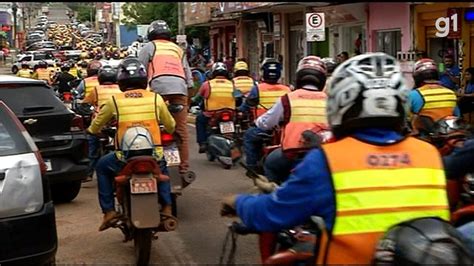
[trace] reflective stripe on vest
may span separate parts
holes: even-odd
[[[95,88],[96,93],[97,97],[97,104],[99,108],[109,99],[113,96],[122,93],[122,92],[117,84],[111,84],[109,85],[100,85],[96,87]]]
[[[446,116],[452,115],[455,107],[457,99],[455,93],[451,90],[436,84],[436,85],[428,84],[419,88],[418,90],[422,97],[423,98],[424,104],[418,115],[430,116],[434,121],[436,121]]]
[[[49,82],[50,80],[50,74],[48,70],[49,69],[42,68],[40,68],[35,71],[37,71],[38,79],[39,80],[44,80]]]
[[[159,115],[156,106],[156,97],[158,97],[155,93],[142,90],[132,90],[124,93],[112,96],[116,108],[117,116],[117,133],[115,142],[116,144],[116,148],[121,148],[122,139],[124,134],[128,128],[133,127],[140,126],[148,129],[153,139],[153,145],[161,145],[161,137],[159,125]]]
[[[273,106],[280,97],[292,91],[290,89],[288,86],[281,84],[274,84],[262,83],[258,85],[259,105],[256,109],[256,117],[260,116]]]
[[[320,125],[327,126],[326,111],[326,94],[322,92],[306,90],[304,89],[299,89],[287,94],[289,101],[290,115],[288,123],[284,127],[281,138],[282,148],[283,151],[293,149],[302,148],[300,144],[302,133],[307,130],[311,130]]]
[[[100,85],[98,81],[98,77],[96,76],[91,76],[93,77],[88,77],[84,79],[85,85],[85,91],[84,93],[85,97],[89,97],[88,96],[95,88],[95,87]]]
[[[241,76],[233,78],[233,80],[235,88],[241,91],[243,95],[247,95],[250,91],[254,85],[254,81],[251,77],[245,76]]]
[[[235,109],[235,100],[233,96],[233,92],[234,88],[232,82],[226,79],[216,79],[218,78],[209,81],[210,90],[208,99],[206,101],[206,111],[213,111],[226,108]]]
[[[182,63],[182,61],[184,54],[183,50],[179,46],[172,42],[164,40],[156,40],[152,42],[155,44],[155,53],[149,65],[148,70],[148,80],[150,81],[153,79],[162,75],[166,75],[177,76],[185,79],[185,75]]]
[[[322,247],[326,255],[325,264],[370,264],[377,241],[387,229],[396,224],[410,219],[433,216],[449,220],[449,214],[446,187],[446,180],[440,155],[434,147],[427,143],[410,137],[398,143],[386,146],[378,146],[362,142],[350,137],[348,137],[334,143],[322,145],[330,169],[335,193],[336,205],[336,216],[331,239],[328,246]],[[320,256],[317,261],[322,262]]]

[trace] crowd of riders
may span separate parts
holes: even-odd
[[[58,86],[60,92],[70,89],[68,84],[76,78],[83,79],[77,88],[84,102],[95,106],[96,112],[87,131],[89,135],[90,180],[95,170],[98,179],[99,201],[104,216],[99,231],[113,226],[119,218],[114,206],[114,177],[119,173],[127,159],[137,155],[152,154],[159,163],[163,175],[168,172],[160,145],[160,124],[169,133],[176,132],[181,140],[178,147],[181,158],[180,175],[189,171],[189,139],[187,127],[188,108],[200,105],[201,112],[196,116],[196,140],[201,154],[208,150],[208,123],[216,111],[227,108],[251,118],[251,126],[242,134],[247,176],[257,172],[278,188],[267,194],[241,194],[223,198],[222,216],[238,216],[246,227],[259,232],[276,232],[306,223],[311,216],[321,216],[331,237],[320,245],[319,263],[335,264],[367,264],[372,262],[402,265],[431,263],[450,264],[473,264],[474,220],[470,221],[455,229],[446,223],[439,227],[439,221],[449,222],[454,208],[450,204],[446,190],[447,179],[460,179],[473,171],[474,146],[470,140],[458,144],[453,152],[442,156],[438,147],[427,141],[426,119],[435,122],[450,116],[462,118],[455,91],[446,84],[454,80],[442,76],[433,59],[421,58],[414,65],[413,76],[416,88],[408,88],[396,59],[384,53],[368,53],[338,60],[310,55],[300,59],[295,71],[296,79],[293,86],[281,83],[282,63],[271,57],[261,63],[259,81],[251,77],[247,62],[237,59],[231,70],[225,62],[212,63],[207,74],[190,70],[184,50],[172,40],[170,30],[165,21],[153,21],[148,30],[148,42],[137,55],[124,58],[116,69],[100,62],[101,48],[83,55],[80,62],[67,61],[59,65],[49,65],[42,61],[33,72],[25,64],[17,75],[41,79]],[[114,120],[118,121],[114,152],[97,158],[97,137],[103,127]],[[171,215],[170,181],[159,182],[159,200],[164,214]],[[263,165],[259,165],[263,141],[279,131],[279,147],[268,154]],[[180,113],[169,113],[168,104],[180,104],[186,106]],[[474,94],[471,68],[470,79],[463,95]],[[132,133],[127,129],[138,125],[146,130]],[[414,225],[426,217],[434,218],[420,227]],[[380,239],[391,242],[385,245],[377,244]]]

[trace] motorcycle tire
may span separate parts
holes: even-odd
[[[151,249],[152,237],[152,233],[151,229],[135,229],[134,237],[134,241],[135,257],[136,265],[147,265],[149,264]]]

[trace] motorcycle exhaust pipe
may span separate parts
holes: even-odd
[[[191,171],[190,171],[185,174],[181,176],[182,180],[182,186],[183,188],[188,186],[188,185],[192,183],[196,180],[196,176],[195,172]]]
[[[162,219],[158,228],[158,231],[166,232],[175,231],[177,227],[178,223],[177,219],[174,217],[161,215]]]

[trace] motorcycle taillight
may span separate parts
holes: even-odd
[[[231,114],[229,113],[223,113],[221,116],[221,120],[223,121],[227,121],[231,120]]]
[[[72,93],[68,92],[64,92],[63,95],[63,101],[68,102],[70,102],[72,99]]]
[[[133,163],[132,170],[133,173],[150,173],[154,172],[154,168],[155,166],[151,163],[147,161],[139,161]]]
[[[172,143],[174,139],[173,135],[166,132],[161,132],[161,141],[163,145],[167,145]]]
[[[84,124],[83,117],[79,115],[76,114],[72,120],[71,122],[70,131],[71,131],[75,132],[84,130]]]

